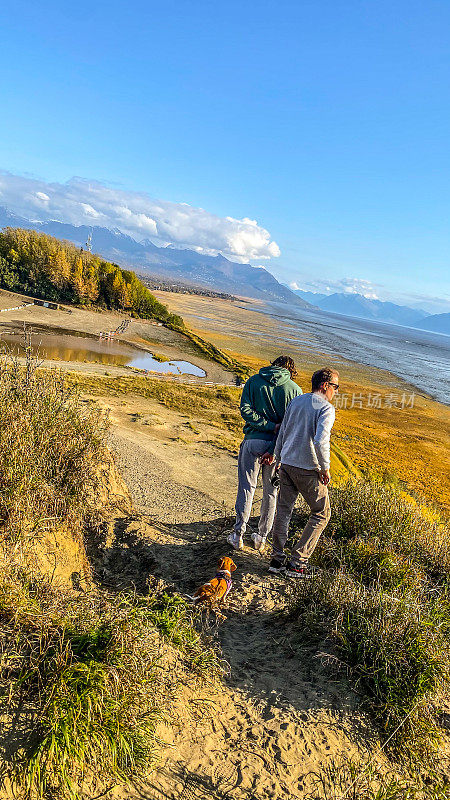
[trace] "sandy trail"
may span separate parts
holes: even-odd
[[[238,567],[225,611],[227,619],[219,628],[211,629],[230,668],[222,690],[207,697],[210,711],[176,729],[167,727],[160,730],[164,742],[160,765],[147,783],[115,791],[113,796],[122,800],[192,798],[278,799],[303,797],[310,780],[308,774],[334,755],[350,756],[373,740],[373,731],[358,711],[358,701],[345,682],[330,678],[315,651],[298,646],[298,633],[277,615],[285,603],[293,583],[267,574],[267,559],[248,547],[232,555]],[[186,472],[179,446],[172,451],[161,446],[156,456],[153,440],[116,423],[111,438],[120,469],[143,515],[132,519],[118,521],[111,541],[101,553],[91,554],[99,584],[114,590],[134,587],[145,593],[150,574],[186,594],[214,574],[217,559],[231,550],[225,540],[225,529],[229,522],[220,510],[228,506],[234,489],[236,462],[230,454],[220,454],[222,471],[230,485],[222,497],[220,490],[221,481],[204,480],[205,492],[197,489],[189,467],[190,485],[186,485]],[[196,455],[195,469],[213,470],[211,456]]]

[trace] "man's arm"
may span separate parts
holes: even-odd
[[[275,434],[278,430],[278,436],[267,446],[267,450],[260,459],[261,463],[266,464],[271,464],[276,463],[277,465],[280,461],[285,426],[286,414],[281,425],[276,425]]]
[[[274,459],[278,464],[281,459],[281,454],[286,426],[287,420],[289,415],[286,413],[281,424],[276,440],[273,450],[274,455]]]
[[[331,430],[333,426],[335,418],[335,408],[330,404],[322,409],[320,412],[314,439],[314,445],[321,473],[324,477],[323,483],[329,483],[330,456],[330,438]]]
[[[240,411],[242,418],[254,428],[258,430],[269,432],[275,431],[276,423],[265,418],[252,407],[249,386],[248,388],[248,381],[244,386],[241,397],[240,406]]]

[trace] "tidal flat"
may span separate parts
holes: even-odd
[[[450,509],[450,474],[448,459],[450,440],[450,409],[392,372],[350,360],[339,353],[339,339],[334,352],[323,352],[313,327],[298,320],[287,322],[271,315],[262,302],[241,300],[234,301],[181,293],[155,292],[156,296],[173,311],[182,315],[189,328],[252,370],[256,370],[281,353],[291,355],[297,363],[298,381],[304,391],[308,391],[310,375],[319,367],[329,363],[340,372],[340,390],[337,402],[337,417],[333,435],[334,447],[340,463],[348,462],[368,475],[378,475],[396,483],[447,513]],[[134,319],[119,340],[110,343],[111,355],[102,363],[103,353],[85,359],[73,358],[70,351],[49,353],[43,364],[78,373],[78,382],[105,398],[117,396],[117,390],[143,398],[152,394],[151,387],[162,384],[155,402],[176,407],[185,406],[184,413],[191,413],[189,397],[192,393],[172,385],[186,382],[193,387],[204,386],[207,394],[199,403],[214,409],[217,426],[225,428],[219,436],[221,445],[236,453],[240,437],[241,423],[238,410],[239,388],[232,389],[236,379],[231,372],[198,352],[186,337],[145,320]],[[33,305],[19,310],[2,311],[0,319],[0,335],[12,329],[17,333],[23,325],[35,331],[35,339],[42,338],[42,331],[52,332],[51,339],[68,334],[87,337],[91,347],[102,331],[115,329],[125,317],[124,313],[72,307],[55,311]],[[189,362],[204,373],[204,377],[189,375],[143,377],[143,372],[121,362],[122,353],[115,361],[115,348],[130,348],[145,357],[155,353],[158,359]],[[207,389],[208,384],[228,386],[233,397],[226,402]],[[19,304],[20,297],[14,293],[1,292],[0,307],[5,309]],[[184,395],[174,399],[177,392]]]

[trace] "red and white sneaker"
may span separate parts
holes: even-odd
[[[299,578],[308,578],[313,577],[314,572],[309,566],[307,561],[301,564],[294,564],[291,562],[286,563],[286,575],[290,577]]]

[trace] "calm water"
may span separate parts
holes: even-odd
[[[281,324],[285,323],[286,339],[307,349],[315,349],[331,355],[339,355],[353,361],[388,370],[445,404],[450,404],[450,336],[384,323],[353,318],[325,312],[316,313],[278,304],[265,308]],[[292,330],[297,322],[299,327],[298,336],[293,335]]]
[[[103,365],[128,366],[162,374],[186,374],[201,377],[205,377],[205,372],[190,362],[177,360],[161,362],[152,357],[150,353],[116,341],[101,340],[74,332],[54,333],[47,329],[35,330],[32,337],[32,345],[34,354],[45,358],[84,363],[99,363]],[[23,351],[23,335],[20,331],[0,332],[0,348],[19,354]]]

